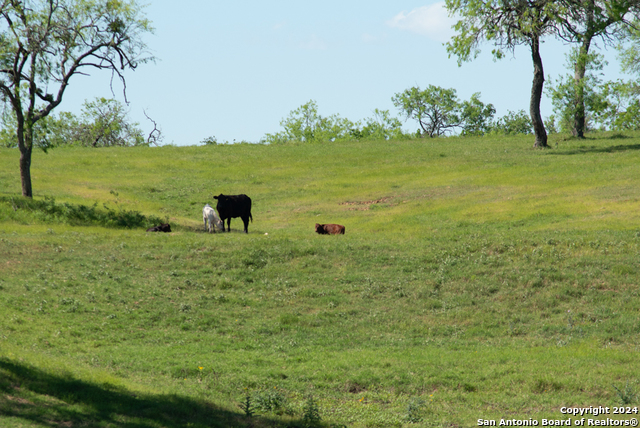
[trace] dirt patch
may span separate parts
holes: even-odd
[[[380,199],[367,201],[349,201],[338,204],[341,205],[350,206],[347,210],[359,210],[363,211],[365,210],[369,210],[372,205],[377,204],[384,203],[390,200],[392,197],[385,197]]]
[[[8,395],[4,397],[9,401],[15,402],[24,405],[34,405],[34,403],[26,399],[20,397],[16,397]]]

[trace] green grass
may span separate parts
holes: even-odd
[[[82,426],[110,427],[309,426],[317,409],[326,427],[476,426],[477,419],[567,419],[559,410],[561,406],[637,405],[640,334],[640,263],[640,135],[630,133],[627,139],[598,133],[583,141],[552,136],[552,150],[533,150],[531,137],[471,138],[263,146],[249,145],[190,147],[88,149],[66,148],[33,155],[34,203],[21,202],[17,150],[0,150],[0,425],[9,427]],[[210,235],[203,232],[201,207],[218,194],[246,193],[253,199],[253,222],[245,236],[240,219],[232,220],[232,233]],[[316,236],[315,222],[345,224],[345,236]],[[145,234],[146,221],[170,219],[172,234]],[[141,222],[131,229],[109,221],[107,213],[127,213]],[[94,207],[94,215],[76,221],[80,206]]]

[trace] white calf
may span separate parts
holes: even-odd
[[[215,232],[215,228],[223,229],[223,224],[220,218],[213,208],[207,203],[203,209],[203,218],[205,230],[210,233]]]

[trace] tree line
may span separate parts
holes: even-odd
[[[612,45],[630,42],[630,47],[620,49],[624,68],[636,74],[640,69],[640,0],[444,0],[450,15],[458,17],[454,36],[446,45],[449,55],[457,57],[459,64],[474,59],[485,42],[493,44],[494,59],[500,59],[520,45],[530,48],[533,67],[533,79],[528,115],[520,111],[494,121],[495,110],[492,105],[481,103],[479,93],[460,103],[454,90],[430,85],[427,89],[411,88],[395,95],[392,100],[404,116],[418,121],[420,135],[441,136],[456,132],[466,135],[477,135],[502,129],[524,129],[526,115],[535,136],[534,147],[547,147],[547,128],[559,126],[582,138],[590,120],[602,123],[611,128],[638,127],[638,84],[626,82],[599,82],[597,72],[601,59],[591,51],[596,42]],[[0,99],[5,107],[4,130],[15,135],[14,143],[20,151],[19,165],[23,196],[31,198],[33,194],[30,169],[33,148],[46,150],[65,141],[78,141],[87,146],[142,144],[145,140],[135,125],[109,129],[99,114],[92,118],[90,110],[121,110],[108,100],[85,106],[88,118],[62,114],[55,118],[51,113],[60,105],[71,78],[92,69],[108,70],[126,86],[123,71],[154,60],[142,38],[153,29],[137,0],[0,0]],[[353,123],[336,115],[325,117],[319,116],[315,102],[308,102],[282,121],[283,131],[265,136],[264,141],[275,143],[289,139],[304,141],[348,138],[397,138],[403,135],[399,120],[383,110],[375,110],[372,118]],[[573,74],[561,78],[548,89],[559,112],[546,126],[541,116],[540,105],[545,80],[540,44],[543,37],[554,37],[576,45],[570,61]],[[152,134],[146,142],[154,142]]]
[[[290,141],[309,142],[372,139],[398,139],[422,137],[441,137],[451,135],[471,136],[528,134],[535,134],[534,121],[524,110],[508,111],[503,117],[496,117],[496,110],[493,104],[481,102],[481,93],[474,93],[469,100],[460,101],[455,89],[430,85],[425,89],[412,87],[394,95],[391,99],[403,118],[416,121],[418,128],[415,132],[407,132],[402,129],[402,122],[387,110],[375,109],[371,118],[355,122],[337,115],[321,116],[318,112],[318,106],[314,99],[292,111],[280,124],[283,130],[274,134],[266,134],[260,143],[277,144]],[[552,101],[554,113],[544,120],[545,134],[563,132],[577,134],[579,129],[583,136],[585,131],[606,130],[620,131],[640,129],[640,80],[625,81],[620,79],[604,82],[599,74],[604,64],[601,54],[590,54],[585,74],[578,84],[571,74],[561,76],[548,86],[547,93]],[[576,102],[577,85],[581,87],[581,103]],[[575,51],[567,57],[570,65],[577,54]],[[215,139],[202,142],[208,144],[216,143]],[[576,121],[576,115],[580,116],[580,121]]]
[[[102,97],[84,101],[80,116],[67,112],[61,112],[57,117],[53,114],[48,115],[34,124],[32,142],[33,146],[45,151],[55,147],[68,146],[99,147],[122,146],[158,145],[163,139],[162,132],[155,122],[147,116],[154,126],[153,130],[146,136],[138,123],[131,120],[124,104],[114,99],[107,99]],[[0,117],[0,147],[13,148],[19,147],[16,135],[18,124],[13,114],[5,109]]]
[[[267,134],[259,141],[264,144],[279,144],[292,141],[303,142],[313,142],[376,139],[393,140],[426,137],[436,137],[459,133],[463,135],[484,135],[489,133],[504,134],[530,134],[532,130],[531,122],[525,111],[511,112],[499,119],[495,119],[495,107],[491,104],[484,104],[480,99],[480,93],[473,94],[470,100],[459,102],[455,89],[447,89],[431,85],[427,89],[411,88],[395,95],[393,101],[407,119],[414,119],[420,127],[414,132],[408,132],[402,129],[402,121],[386,110],[375,109],[372,116],[361,121],[352,121],[337,114],[323,116],[319,114],[316,101],[311,100],[293,111],[279,123],[283,130],[274,134]],[[216,143],[215,139],[202,141],[206,144]]]

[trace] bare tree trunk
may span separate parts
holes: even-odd
[[[572,132],[573,136],[580,138],[584,138],[584,133],[586,126],[586,116],[584,98],[585,87],[584,86],[584,79],[586,72],[586,68],[588,60],[588,54],[592,37],[591,35],[587,34],[584,37],[575,66],[574,82],[575,86],[574,115],[574,122]]]
[[[532,120],[535,136],[535,140],[534,147],[541,148],[545,148],[549,147],[547,143],[547,135],[541,115],[540,111],[541,99],[543,91],[544,78],[542,61],[539,49],[539,37],[533,37],[531,45],[534,70],[534,76],[532,86],[530,104],[530,115]]]
[[[31,176],[30,171],[31,161],[32,147],[25,148],[21,148],[20,163],[20,172],[22,188],[22,194],[24,197],[33,198]]]
[[[29,127],[25,122],[25,118],[22,114],[21,110],[17,110],[17,119],[16,135],[20,152],[20,173],[22,189],[22,195],[29,198],[33,198],[31,177],[30,170],[32,153],[33,133],[33,126]]]

